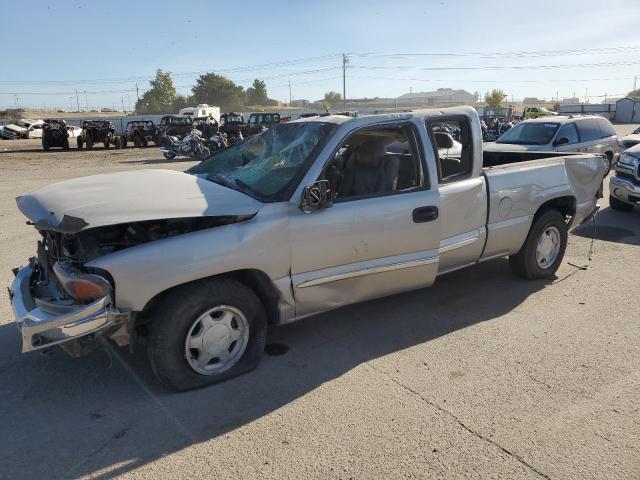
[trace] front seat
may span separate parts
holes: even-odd
[[[363,142],[354,153],[353,157],[343,171],[343,176],[338,197],[349,197],[376,194],[394,190],[397,184],[399,164],[397,157],[385,158],[386,152],[384,142],[373,139]]]

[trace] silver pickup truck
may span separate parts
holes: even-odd
[[[79,353],[99,334],[121,345],[145,343],[154,372],[168,389],[186,390],[214,383],[255,368],[263,352],[267,328],[349,304],[432,285],[438,275],[506,255],[515,274],[528,279],[551,278],[561,263],[567,243],[567,231],[595,214],[605,170],[604,156],[593,154],[565,155],[554,152],[483,152],[479,117],[470,107],[349,118],[345,116],[316,117],[277,125],[252,138],[218,152],[186,171],[144,170],[97,175],[53,184],[17,199],[18,207],[41,234],[36,256],[16,271],[10,294],[25,353],[59,344],[70,353]]]

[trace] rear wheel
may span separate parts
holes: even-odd
[[[263,354],[266,335],[266,317],[263,306],[253,291],[243,284],[232,279],[221,278],[198,282],[179,288],[165,297],[156,310],[157,314],[151,323],[148,352],[153,371],[164,386],[173,390],[184,391],[220,382],[251,370],[257,366]]]
[[[117,136],[114,139],[114,145],[115,149],[120,149],[122,144],[121,141],[121,137]]]
[[[163,155],[165,159],[171,160],[175,158],[176,156],[176,154],[172,152],[163,152]]]
[[[516,275],[529,280],[548,278],[553,276],[561,264],[567,244],[567,225],[564,215],[557,210],[551,208],[536,216],[524,244],[518,253],[509,257],[509,262],[512,270]]]
[[[42,146],[45,151],[48,151],[50,147],[49,148],[49,143],[47,137],[43,136],[42,141]]]
[[[630,204],[622,201],[610,195],[609,200],[609,204],[612,209],[620,211],[629,211],[633,209],[633,205]]]
[[[80,135],[77,139],[77,146],[80,151],[83,147],[84,141],[83,143],[83,139]]]
[[[70,146],[69,144],[69,140],[67,137],[63,142],[63,150],[69,150]]]
[[[93,147],[93,141],[90,135],[85,138],[86,146],[87,149],[92,149]]]
[[[136,148],[141,148],[142,146],[140,135],[135,134],[133,141],[135,149]]]

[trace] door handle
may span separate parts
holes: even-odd
[[[434,206],[425,206],[423,207],[419,207],[413,210],[412,218],[415,223],[422,223],[432,221],[438,218],[439,212],[438,207]]]

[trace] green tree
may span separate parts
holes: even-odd
[[[489,93],[488,91],[485,95],[485,102],[487,107],[494,108],[498,108],[502,106],[502,104],[506,97],[506,95],[504,91],[498,89],[494,89]]]
[[[637,90],[633,90],[627,94],[627,97],[636,98],[640,98],[640,89],[635,89]]]
[[[246,90],[247,103],[251,105],[266,105],[268,98],[266,86],[265,82],[259,79],[255,79],[252,84],[253,85]]]
[[[328,104],[330,106],[337,104],[341,101],[342,101],[342,96],[339,92],[333,91],[329,91],[324,94],[324,102]]]
[[[137,113],[146,114],[156,114],[165,113],[170,110],[176,98],[176,91],[170,73],[157,69],[155,78],[149,82],[151,88],[146,92],[142,96],[136,103],[135,108]]]
[[[236,110],[243,106],[245,102],[245,93],[243,87],[237,85],[229,79],[223,76],[212,73],[207,73],[197,78],[196,83],[192,89],[194,103],[198,104],[203,103],[218,106],[224,110]]]
[[[171,107],[172,112],[177,113],[180,109],[185,108],[190,106],[194,103],[191,97],[178,94],[180,95],[177,95],[173,103],[172,104],[172,109]]]

